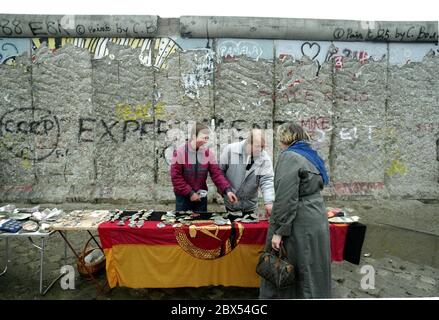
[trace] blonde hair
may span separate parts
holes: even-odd
[[[290,145],[294,142],[300,140],[310,140],[310,137],[306,130],[304,129],[300,126],[291,122],[286,122],[278,127],[277,134],[278,138],[280,142],[286,145]]]

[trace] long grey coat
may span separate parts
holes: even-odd
[[[314,165],[304,157],[294,152],[286,151],[279,156],[275,171],[275,198],[266,243],[266,250],[271,250],[271,242],[273,234],[281,235],[288,258],[295,267],[296,273],[296,280],[293,286],[286,289],[278,290],[267,281],[261,279],[260,298],[290,298],[294,299],[307,298],[331,298],[331,269],[329,229],[325,206],[320,192],[323,187],[322,179]]]

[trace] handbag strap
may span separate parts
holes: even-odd
[[[280,250],[278,251],[279,253],[279,258],[287,258],[287,252],[282,242],[280,245]]]

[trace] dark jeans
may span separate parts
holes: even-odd
[[[190,201],[189,197],[182,196],[180,195],[176,195],[176,211],[184,211],[203,212],[207,212],[207,197],[201,198],[201,201]]]

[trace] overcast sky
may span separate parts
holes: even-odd
[[[394,0],[269,0],[125,0],[8,0],[3,0],[0,9],[0,13],[69,14],[131,14],[158,15],[162,17],[178,17],[182,15],[194,15],[276,17],[305,18],[348,19],[359,20],[400,20],[414,21],[439,20],[439,0],[433,0],[400,1]]]

